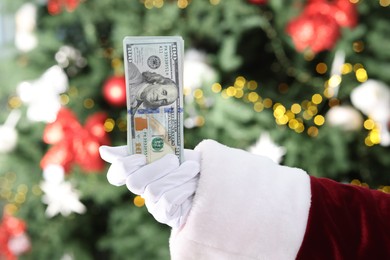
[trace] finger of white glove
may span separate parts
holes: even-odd
[[[191,197],[187,199],[182,203],[180,207],[172,216],[167,222],[166,224],[172,227],[173,228],[179,228],[185,224],[189,213],[191,209],[192,205],[193,196],[191,196]]]
[[[160,199],[156,203],[156,205],[162,203],[166,205],[170,205],[167,207],[167,211],[169,214],[173,214],[177,209],[185,200],[194,195],[198,184],[199,175],[198,175],[189,181],[163,194]]]
[[[136,154],[125,157],[117,157],[117,159],[112,161],[112,163],[108,170],[107,175],[107,179],[109,183],[115,186],[120,186],[125,184],[128,176],[132,174],[138,170],[146,164],[146,156],[139,154]]]
[[[172,154],[168,154],[163,157],[138,169],[132,174],[127,177],[126,182],[127,188],[132,192],[139,195],[144,193],[145,187],[151,183],[159,179],[173,171],[179,167],[179,161],[176,155]]]
[[[99,151],[101,158],[107,162],[112,163],[118,159],[119,158],[129,156],[127,146],[119,146],[115,147],[107,146],[100,146],[99,149]]]
[[[168,224],[176,219],[177,222],[179,218],[185,219],[183,208],[183,203],[189,199],[191,203],[190,203],[188,207],[191,207],[192,199],[196,189],[198,181],[199,175],[195,177],[186,183],[170,190],[162,195],[160,199],[155,203],[149,200],[144,200],[149,212],[154,216],[156,220],[162,223]]]
[[[186,223],[187,218],[192,207],[192,203],[194,196],[194,195],[184,201],[181,206],[180,213],[178,210],[175,214],[179,217],[175,218],[178,220],[175,222],[171,223],[171,227],[174,228],[179,228]]]
[[[199,173],[200,167],[199,163],[195,161],[185,161],[175,170],[155,181],[146,186],[143,195],[144,199],[149,201],[154,202],[158,201],[162,195],[172,189],[184,184],[193,178]],[[180,190],[177,191],[180,192]]]

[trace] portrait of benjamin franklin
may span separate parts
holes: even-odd
[[[135,65],[129,62],[128,67],[128,81],[130,89],[130,103],[132,108],[136,109],[142,105],[145,108],[149,108],[154,109],[163,106],[169,105],[173,103],[178,99],[179,93],[178,87],[175,82],[168,78],[164,77],[158,73],[146,71],[141,73]]]

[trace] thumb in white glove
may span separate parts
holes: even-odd
[[[126,184],[127,188],[132,192],[143,197],[149,212],[154,216],[157,221],[167,224],[174,228],[180,228],[185,222],[192,205],[193,197],[198,183],[200,167],[199,163],[200,159],[199,153],[192,150],[185,150],[184,153],[186,160],[180,165],[177,156],[169,154],[147,165],[145,156],[140,154],[128,155],[126,146],[113,147],[105,146],[101,146],[99,150],[102,159],[112,164],[107,173],[107,180],[113,185],[118,186]]]

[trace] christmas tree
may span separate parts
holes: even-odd
[[[122,41],[125,36],[181,35],[185,41],[184,72],[184,139],[186,148],[193,148],[203,139],[214,139],[224,144],[267,156],[282,164],[305,169],[309,174],[389,192],[390,98],[390,31],[388,16],[390,1],[336,0],[216,0],[202,1],[180,0],[142,0],[138,1],[68,0],[27,1],[15,0],[0,4],[0,85],[0,207],[2,219],[0,226],[0,255],[11,259],[168,259],[169,228],[155,221],[148,213],[141,198],[133,195],[124,187],[112,187],[106,180],[107,165],[99,158],[98,147],[103,144],[126,145],[126,105]]]

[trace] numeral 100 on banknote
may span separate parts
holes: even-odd
[[[159,37],[125,37],[123,41],[126,84],[128,129],[128,148],[130,154],[144,154],[149,162],[156,160],[169,153],[176,154],[181,162],[183,155],[183,66],[184,44],[182,38],[177,36]]]

